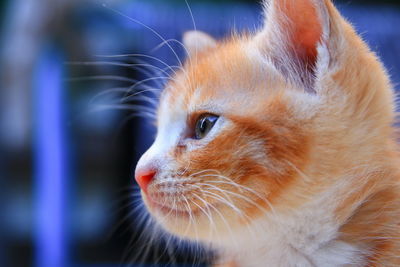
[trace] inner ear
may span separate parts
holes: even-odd
[[[277,11],[278,21],[282,30],[286,30],[286,37],[288,44],[288,48],[298,60],[308,68],[312,68],[315,66],[317,58],[317,46],[322,37],[322,28],[320,16],[314,3],[310,0],[295,0],[291,1],[274,1]]]
[[[207,34],[203,32],[199,31],[189,31],[184,34],[183,39],[183,43],[188,54],[188,56],[191,56],[205,51],[212,48],[216,47],[217,43],[217,42],[214,38]]]
[[[307,85],[313,80],[318,57],[318,46],[324,41],[325,32],[328,28],[328,23],[329,19],[324,0],[271,0],[265,2],[265,14],[266,12],[265,26],[259,34],[256,39],[262,51],[266,51],[277,67],[290,77]]]

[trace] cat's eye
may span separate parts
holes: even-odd
[[[203,114],[205,115],[200,116],[196,122],[195,129],[194,138],[197,139],[201,139],[205,137],[210,131],[215,124],[219,117],[219,116],[211,114]]]

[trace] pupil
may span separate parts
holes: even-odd
[[[208,118],[204,118],[201,123],[200,129],[202,133],[203,132],[204,133],[207,129],[208,122]]]

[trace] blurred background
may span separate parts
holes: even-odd
[[[42,267],[99,266],[207,266],[207,258],[190,248],[175,253],[165,248],[165,242],[151,243],[139,237],[143,233],[142,218],[135,196],[138,190],[133,178],[135,164],[140,156],[152,142],[154,130],[150,120],[153,88],[161,88],[166,76],[184,57],[184,51],[178,42],[185,31],[197,28],[220,38],[235,29],[239,31],[256,29],[262,22],[260,1],[227,1],[174,0],[4,0],[0,2],[1,21],[0,84],[0,266],[9,267],[29,266]],[[400,1],[337,1],[336,4],[383,60],[391,75],[396,88],[400,90]],[[131,94],[142,90],[147,90],[136,97]]]

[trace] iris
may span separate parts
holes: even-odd
[[[205,114],[201,116],[200,116],[197,121],[195,127],[195,139],[203,139],[210,131],[215,124],[219,117],[219,116],[211,114]]]

